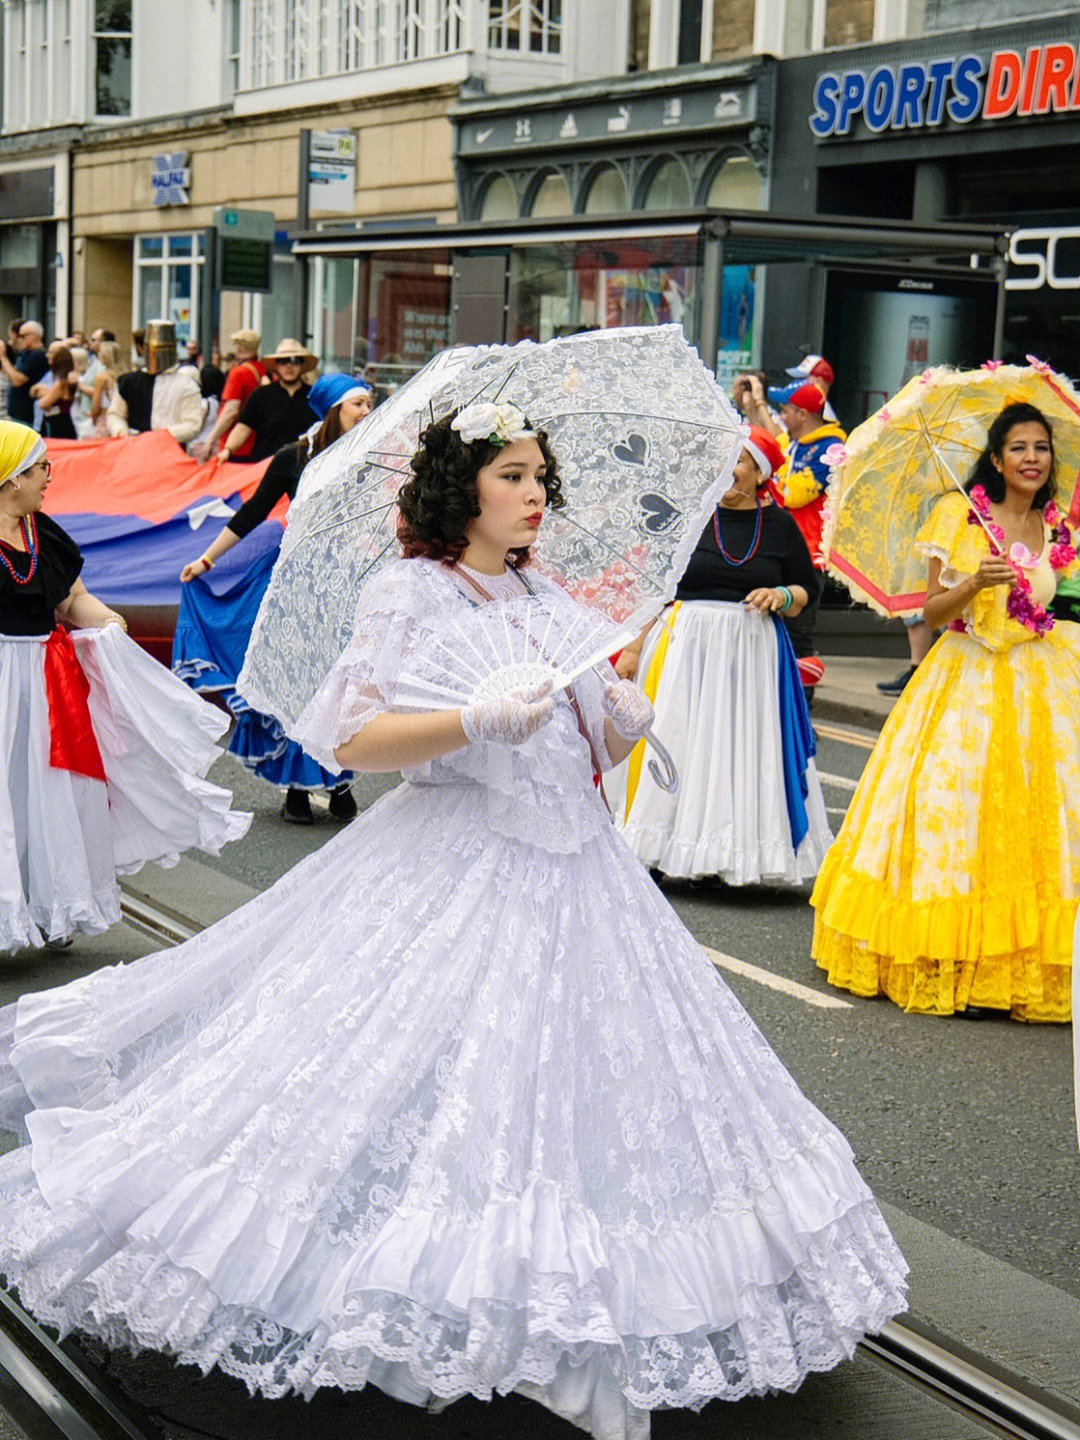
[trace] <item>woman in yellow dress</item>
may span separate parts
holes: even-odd
[[[930,562],[925,621],[947,629],[915,673],[884,727],[811,896],[816,913],[813,954],[832,984],[862,996],[886,995],[907,1010],[933,1014],[1001,1010],[1028,1021],[1069,1021],[1073,932],[1080,889],[1080,625],[1053,620],[1048,611],[1059,581],[1078,572],[1076,550],[1055,503],[1052,425],[1034,405],[1014,402],[999,413],[967,486],[970,502],[958,493],[938,500],[916,541]]]

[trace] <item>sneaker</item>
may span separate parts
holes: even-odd
[[[307,825],[313,824],[313,816],[307,791],[289,787],[281,811],[281,818],[287,822],[291,823]]]
[[[891,680],[878,682],[876,687],[881,694],[888,696],[899,696],[903,691],[916,672],[916,667],[912,664],[901,673]]]
[[[344,822],[352,820],[358,814],[358,807],[349,785],[343,785],[331,790],[329,797],[329,813],[333,819]]]

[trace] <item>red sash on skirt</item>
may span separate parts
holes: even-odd
[[[103,782],[107,781],[101,755],[93,729],[88,704],[90,685],[80,664],[73,642],[65,629],[58,627],[52,631],[45,645],[44,674],[49,714],[50,736],[50,767],[70,771]]]

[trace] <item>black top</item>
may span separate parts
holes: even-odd
[[[117,388],[127,407],[127,424],[130,431],[142,433],[150,431],[155,376],[144,369],[139,369],[126,372],[117,378]]]
[[[33,426],[34,410],[34,401],[30,394],[31,387],[40,382],[48,371],[49,367],[46,351],[41,348],[19,351],[14,360],[14,367],[28,378],[21,386],[11,385],[8,394],[8,415],[10,419],[29,426]]]
[[[4,564],[0,563],[0,635],[46,635],[56,627],[54,608],[66,599],[83,566],[83,558],[74,540],[58,525],[45,514],[37,513],[36,518],[39,554],[37,570],[29,584],[22,586],[15,583]],[[4,553],[18,573],[25,576],[30,568],[30,555],[1,542]]]
[[[253,448],[249,454],[241,458],[249,463],[261,460],[273,455],[283,446],[298,439],[317,419],[307,402],[311,387],[304,382],[292,396],[277,382],[257,387],[240,411],[237,422],[250,428],[254,433]]]
[[[761,511],[761,534],[756,553],[741,566],[734,566],[725,561],[717,546],[712,519],[705,527],[676,592],[676,599],[688,601],[741,601],[756,588],[798,585],[805,589],[811,601],[818,592],[818,580],[804,539],[791,515],[778,505],[764,505]],[[756,511],[718,508],[720,533],[725,550],[737,560],[746,554],[753,544]]]
[[[264,521],[284,494],[291,500],[295,497],[300,475],[304,467],[297,444],[293,443],[284,446],[276,452],[263,475],[255,492],[237,511],[226,527],[239,538],[243,538]]]

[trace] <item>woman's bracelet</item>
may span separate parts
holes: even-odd
[[[794,602],[794,597],[791,589],[783,585],[775,587],[782,598],[781,613],[785,613],[790,610]]]
[[[214,567],[215,562],[209,558],[206,554],[199,557],[201,563],[204,567],[204,571]]]

